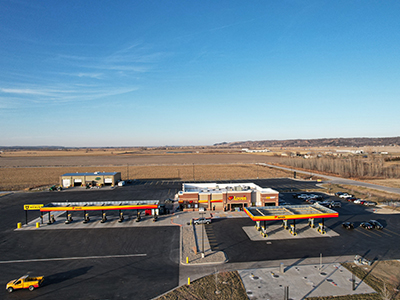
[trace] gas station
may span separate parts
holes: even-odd
[[[39,207],[41,220],[43,224],[43,213],[48,213],[48,225],[49,225],[55,222],[55,217],[50,213],[55,212],[66,212],[65,220],[65,224],[68,224],[72,222],[72,212],[77,211],[82,211],[83,223],[87,224],[90,220],[88,211],[101,211],[101,223],[105,223],[107,220],[107,211],[119,211],[119,217],[118,222],[123,222],[124,218],[123,211],[127,211],[130,210],[135,211],[137,217],[135,221],[139,222],[141,218],[141,211],[147,211],[151,210],[151,214],[154,218],[153,221],[156,221],[159,214],[159,200],[140,200],[136,201],[112,201],[90,202],[53,202]]]
[[[266,222],[269,221],[273,221],[282,220],[282,226],[293,236],[297,236],[296,227],[296,220],[308,219],[308,224],[311,228],[315,228],[315,219],[321,219],[321,223],[318,223],[317,232],[324,235],[326,232],[324,221],[325,218],[334,218],[339,216],[338,212],[317,204],[312,205],[294,205],[278,206],[256,207],[249,207],[244,209],[245,213],[256,223],[255,227],[260,233],[262,237],[268,237]],[[288,224],[289,219],[293,221],[292,224]]]

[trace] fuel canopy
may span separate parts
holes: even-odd
[[[338,212],[331,209],[325,207],[316,203],[312,205],[293,205],[277,206],[255,207],[248,207],[243,209],[249,217],[254,221],[263,221],[286,220],[304,219],[325,218],[333,218],[339,216]]]
[[[54,202],[47,204],[40,208],[40,212],[61,211],[82,211],[115,210],[121,210],[144,209],[158,209],[159,200],[138,200],[136,201],[110,201],[88,202]]]

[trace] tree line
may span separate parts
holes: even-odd
[[[367,159],[359,157],[335,158],[312,158],[308,159],[300,158],[286,158],[282,160],[283,164],[297,168],[300,168],[335,174],[345,177],[356,177],[360,178],[364,177],[385,178],[400,178],[400,165],[387,165],[382,157],[371,156]]]

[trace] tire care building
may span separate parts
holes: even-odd
[[[206,210],[233,210],[238,209],[242,210],[246,207],[257,206],[277,206],[279,199],[279,192],[269,188],[263,188],[253,183],[237,183],[233,184],[215,183],[201,183],[197,184],[183,184],[182,189],[178,194],[180,207],[186,210],[197,210],[202,207]]]

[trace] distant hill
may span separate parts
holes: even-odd
[[[313,139],[305,139],[283,140],[274,140],[252,141],[227,142],[217,143],[213,146],[236,147],[248,147],[257,148],[274,147],[325,147],[354,147],[377,146],[381,146],[400,145],[400,137],[389,137],[387,138],[335,138]]]

